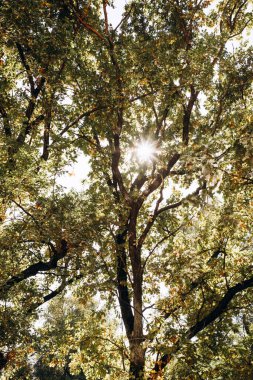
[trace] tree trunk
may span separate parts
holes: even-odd
[[[144,378],[145,358],[145,350],[142,346],[142,342],[138,342],[137,340],[132,341],[134,342],[130,342],[130,360],[129,379],[134,380],[143,380]]]
[[[136,222],[140,205],[138,204],[134,204],[131,211],[129,224],[127,230],[116,235],[117,259],[117,276],[119,300],[122,316],[126,330],[127,336],[129,342],[130,356],[129,379],[136,380],[140,380],[144,379],[145,359],[145,350],[143,347],[144,338],[143,329],[143,288],[143,271],[141,259],[141,250],[137,248],[136,243],[137,239],[136,228]],[[132,273],[133,306],[131,305],[130,294],[128,290],[127,273],[127,252],[125,248],[125,243],[128,235],[128,253],[130,258]]]
[[[6,367],[8,360],[7,355],[4,355],[1,351],[0,354],[0,373],[1,375],[1,371]]]
[[[134,325],[131,339],[130,340],[130,379],[140,380],[144,379],[145,359],[145,350],[143,347],[144,338],[143,333],[143,319],[142,308],[143,310],[142,290],[143,278],[141,264],[141,255],[140,251],[133,247],[132,259],[133,281],[133,298],[134,320]]]

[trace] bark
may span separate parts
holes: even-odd
[[[230,288],[220,301],[216,307],[205,317],[190,328],[187,335],[188,339],[190,339],[196,335],[210,324],[216,320],[219,316],[223,314],[227,308],[229,304],[236,295],[246,289],[253,286],[253,277],[251,278],[243,281]]]
[[[200,92],[196,92],[192,84],[191,86],[191,95],[188,103],[184,110],[183,121],[183,133],[182,140],[185,145],[188,145],[189,139],[190,125],[190,121],[193,108],[195,102],[198,96],[198,93]]]
[[[134,325],[133,329],[132,336],[129,342],[130,344],[130,379],[140,380],[143,379],[145,364],[145,350],[142,345],[144,340],[143,331],[142,301],[142,274],[137,271],[134,274],[134,298],[133,302],[134,306]]]
[[[8,360],[7,355],[4,355],[1,351],[0,354],[0,374],[1,372],[7,364]]]
[[[134,320],[134,324],[131,338],[129,339],[130,347],[130,379],[140,380],[143,379],[145,364],[145,350],[143,347],[144,336],[143,331],[143,270],[141,260],[141,250],[137,248],[137,233],[136,235],[138,213],[142,203],[136,202],[132,206],[129,223],[129,254],[131,263],[133,280],[133,300]]]
[[[66,287],[83,278],[83,275],[81,274],[67,280],[63,280],[63,282],[53,291],[42,297],[41,301],[38,302],[34,304],[28,309],[27,313],[28,315],[33,312],[38,308],[47,302],[54,298],[58,295],[61,294]]]
[[[142,347],[143,337],[142,308],[142,275],[140,270],[136,271],[136,269],[141,266],[138,263],[139,259],[134,263],[133,272],[134,281],[133,288],[133,309],[132,306],[128,288],[126,251],[125,248],[126,238],[123,233],[116,236],[117,252],[117,284],[121,313],[129,342],[130,350],[130,358],[129,379],[141,380],[143,377],[145,361],[145,351]]]
[[[142,344],[136,340],[137,341],[130,342],[130,370],[129,379],[140,380],[144,379],[145,359],[145,349],[143,349]]]
[[[0,98],[0,115],[2,116],[3,122],[3,127],[5,135],[8,138],[12,137],[12,133],[9,121],[8,115],[2,103],[2,101]]]
[[[134,318],[132,310],[127,281],[127,272],[126,253],[125,246],[126,238],[123,233],[119,233],[116,237],[117,266],[117,285],[119,300],[120,307],[124,325],[127,333],[128,339],[130,339],[133,330],[134,324]]]
[[[142,297],[142,285],[143,279],[141,261],[141,251],[136,249],[135,238],[137,209],[132,208],[131,221],[128,232],[129,240],[128,252],[130,256],[133,279],[133,307],[131,304],[131,300],[128,287],[127,260],[127,252],[125,247],[127,232],[119,233],[116,236],[117,268],[117,284],[121,313],[129,343],[130,353],[130,358],[129,379],[139,380],[143,379],[145,362],[145,350],[142,345],[144,340],[143,335]]]

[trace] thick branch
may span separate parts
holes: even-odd
[[[199,92],[196,92],[192,84],[191,87],[191,95],[187,105],[184,110],[183,121],[183,137],[182,139],[184,144],[187,145],[188,145],[189,139],[190,121],[191,116],[193,107],[196,100]]]
[[[109,45],[108,52],[110,56],[111,62],[113,66],[115,74],[115,79],[117,87],[118,99],[119,99],[116,110],[117,112],[117,124],[114,129],[113,140],[114,150],[112,154],[112,165],[113,183],[115,188],[119,186],[120,191],[123,196],[128,202],[130,201],[128,193],[124,185],[123,179],[119,168],[119,164],[121,155],[120,139],[124,121],[123,117],[124,111],[123,101],[124,101],[123,87],[123,83],[121,71],[117,59],[114,48],[113,40],[109,37]],[[106,13],[106,6],[105,11]]]
[[[106,7],[107,9],[107,0],[103,0],[103,10],[105,22],[105,33],[108,37],[109,38],[110,38],[109,33],[108,17],[107,11]]]
[[[169,110],[169,106],[166,106],[163,112],[163,114],[160,120],[157,120],[156,126],[156,130],[155,135],[156,139],[158,139],[160,132],[164,122],[165,122],[168,115]]]
[[[43,143],[43,152],[41,158],[45,160],[45,162],[48,158],[49,156],[49,150],[50,132],[52,116],[51,104],[50,104],[48,109],[46,112],[46,117],[44,126]]]
[[[143,196],[146,197],[147,197],[159,187],[163,181],[169,174],[171,170],[178,161],[180,157],[180,155],[179,153],[175,153],[171,158],[168,163],[167,166],[158,173],[155,178],[144,192],[143,191]]]
[[[188,330],[186,334],[186,339],[191,339],[213,322],[219,318],[226,310],[229,304],[234,298],[237,294],[253,286],[253,276],[251,278],[243,281],[235,285],[228,290],[215,308],[200,321],[199,321]],[[161,372],[169,362],[171,358],[171,354],[165,354],[155,365],[150,376],[150,380],[156,379]],[[174,353],[179,350],[180,346],[179,344],[176,344],[175,348],[172,353]]]
[[[105,41],[106,41],[105,37],[100,33],[93,27],[84,20],[84,17],[81,17],[78,12],[78,11],[74,5],[72,1],[71,4],[71,8],[75,16],[79,22],[83,25],[85,29],[93,34],[99,38],[100,40]]]
[[[198,322],[188,330],[187,337],[189,339],[190,339],[196,335],[223,314],[232,300],[237,294],[250,287],[253,287],[253,277],[251,278],[243,281],[228,289],[227,293],[225,294],[218,304],[208,315]]]
[[[129,201],[129,196],[123,182],[123,179],[121,173],[119,169],[119,163],[121,155],[120,144],[120,138],[118,133],[115,133],[113,137],[114,143],[114,151],[112,154],[112,166],[113,182],[114,188],[118,188],[117,187],[118,184],[121,193],[126,200]]]
[[[36,101],[44,85],[46,80],[45,77],[41,77],[37,86],[34,90],[29,101],[25,114],[25,121],[24,121],[20,132],[17,138],[18,147],[19,146],[21,146],[25,141],[26,136],[29,134],[32,128],[32,123],[30,123],[31,118],[35,109],[36,103]]]
[[[157,216],[162,213],[168,210],[176,208],[180,206],[186,201],[191,199],[191,198],[196,196],[199,195],[200,191],[206,189],[206,181],[200,186],[192,193],[183,198],[179,201],[175,203],[171,204],[168,205],[163,207],[158,210],[157,209],[156,216]]]
[[[79,121],[85,117],[89,117],[92,114],[100,110],[106,109],[108,107],[104,106],[98,106],[84,112],[81,114],[64,128],[63,129],[59,134],[59,136],[61,136],[66,133],[69,129],[76,125]]]
[[[140,190],[145,183],[148,179],[147,175],[145,173],[141,172],[137,175],[137,176],[133,182],[131,186],[130,191],[131,192],[135,189],[136,189]]]
[[[0,113],[2,117],[3,121],[3,124],[4,132],[6,136],[7,137],[11,137],[12,135],[12,133],[10,125],[8,116],[6,111],[3,105],[0,102]]]
[[[28,79],[30,86],[31,96],[35,95],[34,94],[34,90],[35,88],[33,76],[29,65],[26,59],[23,48],[20,43],[17,42],[16,44],[19,54],[22,64],[24,67],[26,71]]]
[[[47,262],[44,262],[40,261],[36,263],[31,265],[27,268],[19,273],[20,274],[15,275],[8,280],[5,284],[0,287],[0,293],[3,293],[9,291],[12,287],[21,282],[27,279],[36,275],[40,272],[44,272],[56,268],[59,260],[63,258],[67,255],[68,249],[67,243],[63,238],[61,241],[61,246],[59,250],[57,250],[51,242],[49,245],[53,254],[51,259]]]
[[[162,213],[169,210],[177,208],[182,205],[183,205],[186,200],[196,196],[199,195],[200,191],[206,188],[206,182],[204,182],[204,184],[198,187],[194,192],[183,198],[179,201],[168,205],[161,208],[160,209],[157,207],[154,211],[153,215],[151,215],[143,231],[140,236],[139,240],[138,241],[138,249],[142,249],[141,248],[149,232],[158,216]],[[157,206],[159,206],[160,201],[159,203],[158,201]]]
[[[35,310],[61,293],[67,286],[80,279],[84,277],[83,276],[81,273],[80,275],[73,277],[66,281],[63,281],[55,290],[48,294],[44,296],[43,297],[41,301],[33,305],[32,306],[28,311],[27,314],[31,313]]]

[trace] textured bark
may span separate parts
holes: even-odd
[[[141,343],[137,341],[133,341],[135,342],[130,343],[130,370],[129,379],[140,380],[144,379],[145,359],[145,351],[142,347]]]
[[[129,247],[129,253],[131,264],[133,280],[133,301],[134,319],[134,323],[132,335],[129,341],[130,345],[130,379],[134,379],[139,380],[143,379],[145,363],[145,351],[143,348],[142,344],[144,340],[143,331],[143,270],[141,260],[141,250],[137,248],[137,220],[139,211],[142,204],[142,200],[132,204],[129,222],[129,237],[128,241]]]

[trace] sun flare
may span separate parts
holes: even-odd
[[[144,163],[150,161],[152,161],[154,158],[156,153],[156,149],[153,142],[147,141],[141,141],[138,145],[136,149],[136,154],[139,161],[139,162]]]

